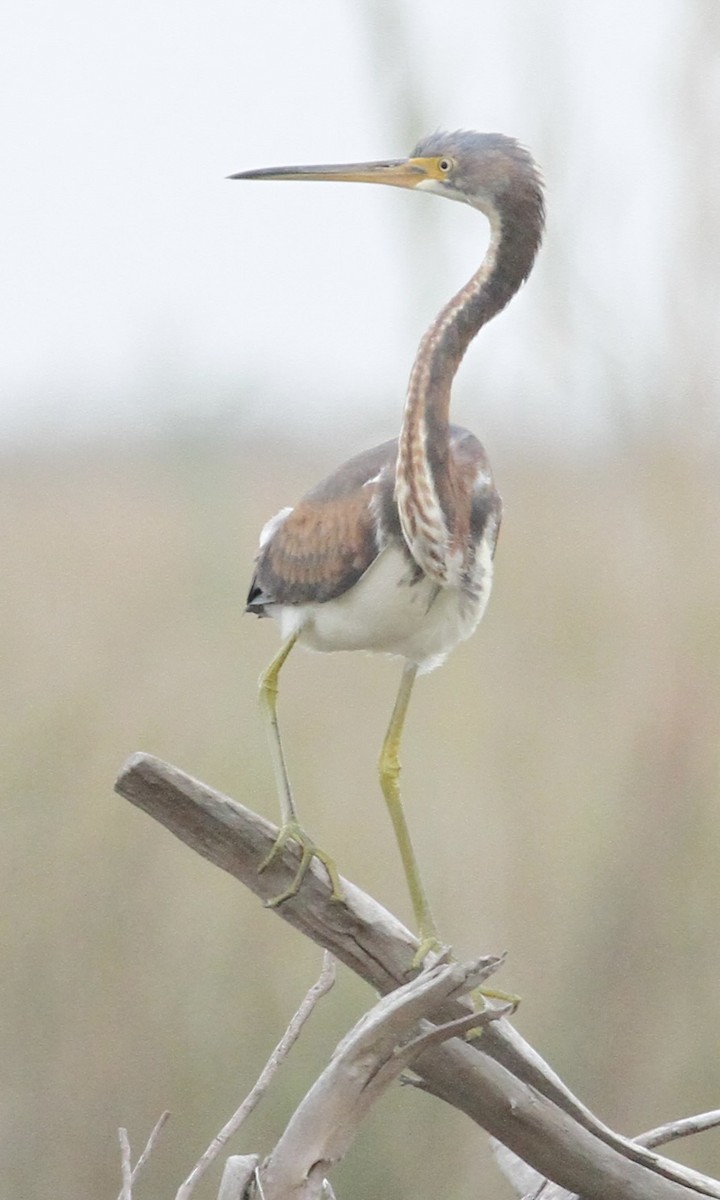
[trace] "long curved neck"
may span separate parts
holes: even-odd
[[[536,189],[487,211],[491,227],[491,241],[481,266],[465,286],[445,305],[422,338],[411,373],[399,441],[396,481],[396,497],[402,529],[412,556],[425,573],[441,584],[452,582],[453,552],[460,548],[467,532],[463,518],[467,505],[462,505],[450,452],[449,409],[452,382],[468,346],[483,325],[504,308],[529,274],[541,239],[543,223],[542,201]]]

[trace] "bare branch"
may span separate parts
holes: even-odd
[[[570,1091],[505,1018],[487,1025],[479,1041],[471,1045],[457,1039],[425,1050],[413,1063],[427,1090],[461,1110],[546,1177],[587,1200],[689,1200],[705,1195],[720,1200],[720,1183],[666,1159],[605,1127]],[[235,802],[157,759],[139,753],[129,760],[116,785],[118,792],[157,819],[186,844],[234,876],[265,901],[282,890],[297,871],[297,854],[290,845],[262,876],[256,872],[276,837],[275,827]],[[412,977],[417,940],[389,913],[352,884],[344,880],[346,904],[331,901],[325,874],[312,866],[298,895],[276,910],[278,915],[329,950],[384,995]],[[449,1000],[436,1019],[452,1020],[467,1013],[466,1003]]]
[[[577,1195],[549,1181],[496,1139],[491,1138],[490,1142],[495,1160],[507,1180],[515,1190],[520,1200],[580,1200]]]
[[[265,819],[178,770],[150,756],[138,753],[129,759],[115,785],[119,793],[160,822],[195,851],[239,880],[264,902],[274,897],[292,883],[299,861],[296,848],[291,842],[262,874],[258,874],[258,866],[266,858],[277,837],[277,828]],[[326,873],[312,861],[299,896],[272,911],[332,953],[384,995],[414,974],[413,961],[419,942],[394,916],[349,882],[344,880],[347,904],[330,901]]]
[[[491,1139],[491,1144],[498,1166],[523,1200],[577,1200],[576,1195],[560,1188],[543,1177],[515,1154],[495,1139]],[[674,1140],[720,1126],[720,1109],[671,1122],[639,1135],[632,1139],[639,1144],[648,1147],[664,1144]]]
[[[123,1185],[118,1200],[131,1200],[132,1185],[137,1179],[147,1163],[156,1143],[160,1133],[170,1116],[169,1111],[164,1111],[161,1115],[151,1133],[144,1149],[130,1175],[128,1183],[125,1179],[125,1154],[127,1149],[127,1163],[130,1164],[130,1148],[127,1136],[127,1131],[123,1129],[118,1129],[118,1136],[120,1141],[123,1167]]]
[[[406,1063],[410,1063],[414,1057],[430,1046],[442,1043],[452,1037],[463,1037],[476,1030],[480,1030],[492,1021],[500,1019],[513,1009],[512,1004],[496,1009],[487,1008],[483,1011],[478,1013],[470,1013],[460,1018],[437,1025],[433,1025],[426,1029],[403,1050],[403,1057]]]
[[[319,977],[309,990],[290,1022],[283,1036],[268,1060],[250,1093],[211,1142],[186,1179],[176,1193],[176,1200],[188,1200],[197,1184],[217,1157],[227,1142],[252,1112],[266,1092],[275,1074],[297,1039],[305,1023],[318,1002],[333,986],[336,976],[334,960],[327,950],[323,958],[323,966]]]
[[[714,1110],[701,1114],[676,1120],[636,1136],[634,1140],[639,1144],[649,1148],[665,1144],[675,1140],[720,1126],[720,1110]]]
[[[447,1025],[440,1032],[427,1021],[447,1000],[471,991],[488,972],[485,960],[468,964],[442,964],[429,968],[409,983],[380,1000],[339,1044],[329,1063],[296,1110],[272,1153],[259,1172],[263,1200],[283,1200],[290,1195],[300,1200],[321,1200],[328,1169],[345,1155],[365,1114],[423,1047],[424,1037],[417,1037],[418,1027],[427,1026],[435,1036],[454,1037],[454,1029]],[[486,1014],[473,1014],[475,1023]]]
[[[126,1128],[118,1128],[118,1138],[120,1146],[121,1158],[121,1164],[122,1186],[120,1194],[120,1200],[132,1200],[132,1184],[131,1151],[127,1132]]]
[[[240,1156],[236,1155],[228,1158],[225,1165],[217,1200],[242,1200],[251,1179],[256,1173],[259,1160],[257,1155]]]

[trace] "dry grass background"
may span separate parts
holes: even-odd
[[[112,1198],[120,1186],[115,1127],[126,1123],[137,1150],[163,1107],[174,1113],[138,1197],[170,1197],[199,1152],[249,1087],[319,965],[320,954],[237,886],[112,794],[113,777],[127,753],[140,748],[160,755],[273,817],[276,810],[269,762],[255,704],[255,681],[277,644],[274,626],[240,614],[257,532],[266,517],[336,463],[335,451],[187,438],[166,443],[27,449],[5,457],[0,486],[4,530],[2,609],[4,821],[0,855],[2,906],[0,1196]],[[675,440],[632,438],[624,448],[573,462],[503,445],[491,448],[506,506],[493,601],[477,636],[417,688],[406,735],[404,786],[410,822],[441,927],[460,954],[509,950],[502,985],[524,995],[517,1024],[601,1117],[628,1133],[719,1102],[720,830],[718,730],[720,726],[720,490],[717,467]],[[348,875],[407,918],[409,908],[375,777],[375,761],[400,669],[387,659],[294,654],[284,674],[281,714],[292,775],[303,819]],[[427,1097],[396,1089],[378,1109],[334,1181],[343,1200],[406,1196],[506,1197],[480,1131]],[[265,1150],[342,1033],[372,998],[344,973],[235,1150]],[[699,1167],[720,1174],[717,1133],[680,1150]]]

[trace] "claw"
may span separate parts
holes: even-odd
[[[413,969],[419,968],[423,966],[425,960],[429,955],[433,955],[433,965],[442,961],[448,961],[451,956],[451,952],[450,947],[440,941],[438,937],[434,934],[423,936],[421,935],[421,939],[420,944],[413,958],[411,965]]]
[[[484,999],[490,999],[497,1000],[510,1007],[510,1015],[516,1011],[521,1002],[521,997],[515,994],[479,987],[472,995],[478,995]]]
[[[290,885],[282,892],[266,901],[265,906],[271,908],[277,907],[297,894],[313,858],[322,863],[328,875],[331,888],[331,899],[337,902],[344,902],[345,897],[334,860],[317,846],[297,822],[290,822],[282,826],[269,853],[258,868],[258,874],[262,874],[281,853],[288,842],[293,840],[301,849],[301,858],[297,871]]]
[[[500,991],[478,987],[470,995],[473,1004],[478,1012],[483,1012],[486,1008],[485,999],[498,1000],[508,1006],[508,1011],[501,1010],[502,1016],[511,1016],[516,1010],[521,1002],[521,998],[517,995]],[[482,1037],[484,1026],[469,1030],[465,1035],[465,1041],[477,1041]]]

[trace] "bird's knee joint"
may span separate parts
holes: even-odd
[[[394,785],[398,782],[400,775],[400,763],[396,755],[382,755],[379,761],[378,768],[380,779],[383,784]]]
[[[277,698],[279,690],[277,676],[273,674],[269,676],[264,675],[260,677],[258,693],[259,699],[261,703],[265,703],[274,704]]]

